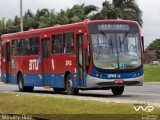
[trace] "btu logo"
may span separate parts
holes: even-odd
[[[29,60],[29,70],[38,70],[38,60],[36,59],[31,59],[33,60]]]

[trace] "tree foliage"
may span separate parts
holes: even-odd
[[[151,43],[150,44],[147,48],[147,50],[160,50],[160,39],[157,39],[155,40]]]
[[[5,18],[2,18],[0,21],[0,36],[2,33],[6,33],[6,27]]]
[[[135,0],[113,0],[113,2],[111,3],[108,1],[103,2],[102,6],[102,10],[99,12],[94,16],[93,15],[93,19],[123,19],[134,20],[138,22],[142,26],[143,21],[142,20],[142,13],[138,6],[135,2]]]
[[[26,31],[32,28],[36,29],[39,28],[43,28],[53,26],[57,24],[62,24],[60,25],[66,24],[80,22],[85,20],[86,19],[92,19],[90,20],[99,19],[118,19],[116,18],[125,19],[129,19],[138,21],[140,24],[141,25],[142,25],[141,12],[138,6],[135,2],[135,0],[113,0],[112,4],[107,1],[103,2],[102,4],[102,8],[101,10],[97,10],[99,9],[98,7],[93,5],[77,4],[75,5],[71,8],[69,8],[66,10],[61,9],[58,13],[53,10],[54,9],[50,10],[46,8],[42,9],[38,9],[34,15],[31,10],[27,10],[24,15],[23,19],[24,23],[24,31]],[[13,19],[8,19],[5,24],[5,18],[2,18],[0,21],[0,34],[17,32],[20,31],[20,19],[18,16],[14,16],[16,17],[12,20]]]
[[[150,44],[147,48],[147,49],[145,50],[150,51],[151,54],[153,50],[154,52],[155,50],[155,54],[154,55],[152,54],[152,57],[153,55],[156,60],[160,60],[160,39],[157,39],[155,40],[151,43]],[[147,53],[146,58],[149,56]]]

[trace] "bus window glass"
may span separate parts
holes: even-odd
[[[106,69],[130,69],[139,67],[141,64],[141,54],[140,45],[138,37],[138,34],[112,33],[103,33],[99,34],[93,34],[91,35],[92,41],[93,51],[94,65],[99,68]]]
[[[2,51],[1,56],[4,57],[4,43],[2,43]]]
[[[120,69],[124,69],[125,68],[129,69],[139,67],[141,64],[141,54],[140,45],[138,37],[140,35],[136,34],[125,34],[127,35],[125,39],[124,35],[120,34],[118,34],[116,35],[117,39],[117,43],[118,51],[119,59]]]
[[[19,54],[17,55],[21,56],[22,54],[22,39],[18,39],[18,46],[19,50],[18,48],[19,52],[18,51]]]
[[[38,55],[39,53],[39,37],[34,37],[30,39],[30,55]]]
[[[74,33],[65,33],[64,36],[64,40],[65,44],[64,49],[64,53],[72,53],[74,49]]]
[[[16,41],[16,45],[15,49],[16,53],[15,51],[16,56],[20,56],[21,55],[22,45],[22,40],[21,39],[17,39]]]
[[[12,40],[12,55],[15,56],[16,54],[16,49],[15,51],[16,45],[16,40]]]
[[[22,55],[25,56],[29,55],[29,40],[30,39],[26,38],[22,40]]]
[[[55,36],[53,34],[52,39],[52,52],[54,55],[55,51],[54,48]]]
[[[62,34],[57,34],[59,35],[53,35],[52,39],[52,43],[55,43],[54,44],[54,46],[52,46],[52,53],[59,54],[59,53],[63,53],[63,41]],[[55,42],[53,42],[53,41],[54,41]]]
[[[16,40],[12,40],[12,47],[16,47]]]
[[[12,40],[12,54],[13,56],[17,56],[20,55],[20,50],[18,42],[19,42],[17,38],[16,40]]]
[[[22,39],[18,39],[18,41],[17,45],[19,48],[22,47]]]

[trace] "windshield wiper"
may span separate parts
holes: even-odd
[[[123,42],[121,43],[123,43],[128,35],[128,32],[126,32],[124,37],[123,38]]]
[[[101,31],[99,32],[103,35],[105,35],[105,32]]]
[[[112,53],[113,55],[113,45],[111,36],[110,37],[109,44],[111,47]]]

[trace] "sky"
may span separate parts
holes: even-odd
[[[160,38],[160,0],[135,0],[141,10],[142,10],[143,14],[142,18],[143,20],[142,35],[144,36],[145,46],[146,47],[154,40],[158,38]],[[59,9],[64,9],[71,8],[74,4],[78,4],[85,3],[86,5],[90,5],[90,4],[98,6],[100,10],[102,7],[102,3],[106,0],[23,0],[23,12],[24,12],[28,9],[29,9],[34,13],[35,13],[37,9],[47,8],[49,9],[53,9],[57,12],[61,10]],[[4,17],[5,17],[6,21],[8,19],[13,19],[14,17],[15,16],[20,14],[19,11],[20,6],[19,5],[20,0],[0,0],[0,19]],[[112,1],[110,0],[109,0],[110,2]]]

